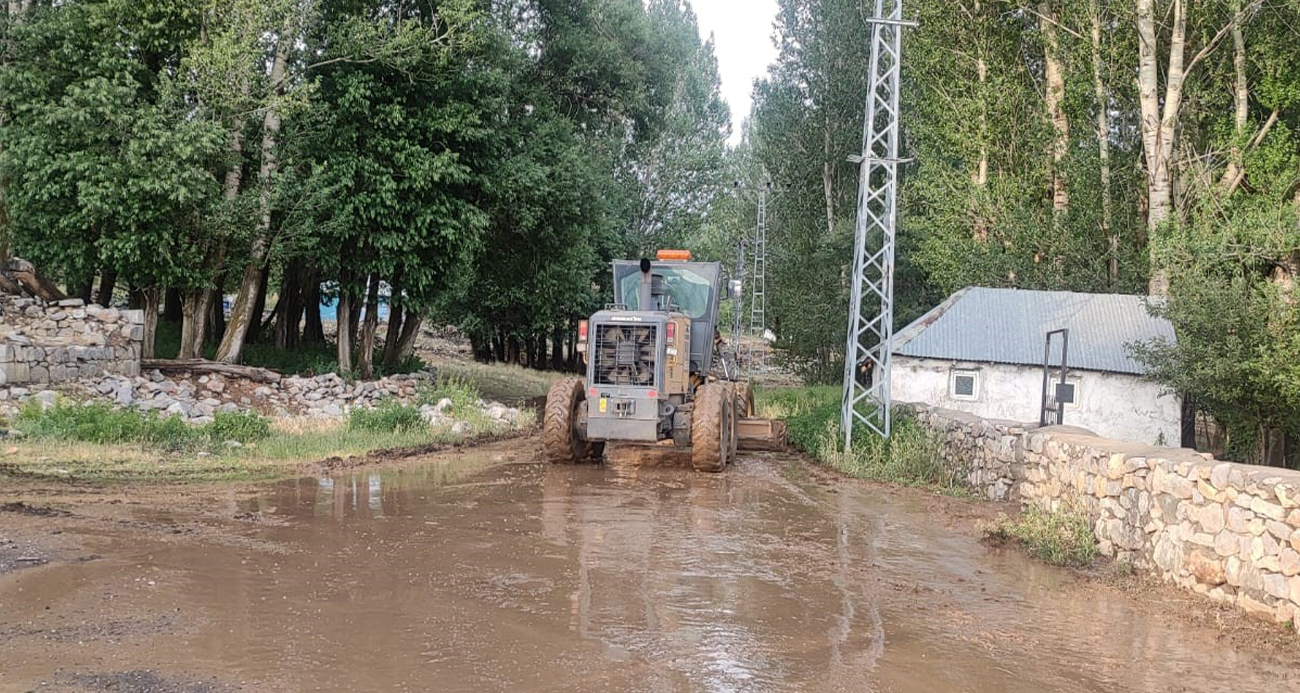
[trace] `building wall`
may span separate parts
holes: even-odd
[[[1043,373],[1040,367],[950,361],[895,356],[891,381],[892,397],[896,402],[920,404],[971,413],[984,418],[1031,422],[1039,421]],[[1064,424],[1084,428],[1106,438],[1152,444],[1177,445],[1181,442],[1182,405],[1178,396],[1163,393],[1161,386],[1132,375],[1075,370],[1069,378],[1077,383],[1075,405],[1067,405]],[[950,379],[954,369],[979,371],[979,392],[976,401],[957,399],[951,395]]]
[[[1300,471],[1223,462],[1187,449],[1162,448],[1083,435],[1066,427],[1036,428],[1032,425],[986,420],[963,412],[916,406],[917,418],[939,436],[943,462],[964,476],[971,485],[993,500],[1016,500],[1054,513],[1068,511],[1088,516],[1101,552],[1185,588],[1279,622],[1290,622],[1300,630]]]
[[[108,374],[134,376],[139,374],[143,332],[143,311],[123,310],[83,304],[80,299],[70,299],[54,304],[44,304],[29,298],[0,297],[0,385],[48,384]]]

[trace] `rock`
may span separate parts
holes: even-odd
[[[454,435],[467,435],[472,432],[472,427],[467,421],[457,421],[452,427],[450,432]]]
[[[443,397],[434,406],[434,410],[441,414],[445,413],[453,407],[454,403],[450,398]]]
[[[51,408],[55,406],[57,402],[58,396],[54,391],[48,390],[44,390],[33,395],[33,400],[38,402],[43,411]]]
[[[242,448],[243,444],[236,440],[228,440],[223,443],[228,448],[235,449]]]
[[[1250,509],[1257,514],[1275,521],[1283,521],[1287,515],[1287,511],[1279,504],[1270,502],[1258,497],[1252,497],[1250,504]]]
[[[1232,504],[1227,508],[1226,523],[1227,527],[1234,532],[1239,534],[1248,532],[1247,525],[1249,521],[1255,518],[1255,514],[1250,511]]]
[[[1211,504],[1194,511],[1194,518],[1207,533],[1216,534],[1223,530],[1225,526],[1225,514],[1222,506],[1218,504]]]
[[[239,411],[239,407],[233,403],[224,403],[217,407],[217,411],[223,413],[234,413]]]
[[[1238,606],[1251,615],[1260,616],[1266,616],[1271,618],[1275,615],[1275,611],[1273,607],[1245,594],[1241,594],[1238,598]]]
[[[1201,583],[1212,587],[1224,584],[1227,580],[1223,563],[1215,558],[1211,558],[1201,551],[1192,551],[1187,558],[1187,567],[1195,578]]]
[[[1289,599],[1290,590],[1288,580],[1282,575],[1275,573],[1268,573],[1263,576],[1264,591],[1271,596],[1282,599]]]
[[[122,407],[126,407],[131,405],[135,399],[133,389],[128,385],[121,385],[114,391],[113,395],[114,403]]]
[[[331,402],[324,405],[320,410],[323,415],[330,417],[339,417],[343,415],[343,412],[339,404],[335,402]]]
[[[485,409],[485,414],[489,417],[499,421],[506,419],[509,411],[509,408],[498,402],[493,402]]]
[[[1288,547],[1281,549],[1279,565],[1281,572],[1288,577],[1292,577],[1300,575],[1300,552]]]

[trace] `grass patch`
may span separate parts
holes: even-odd
[[[468,359],[430,359],[430,364],[438,371],[440,383],[445,379],[472,384],[484,399],[500,401],[515,407],[533,399],[545,396],[554,382],[571,374],[549,371],[539,371],[515,365],[501,364],[483,364]]]
[[[348,427],[356,431],[383,433],[411,431],[424,427],[425,423],[418,408],[412,405],[407,405],[392,401],[386,401],[375,407],[371,408],[355,409],[350,413]]]
[[[62,400],[45,409],[39,402],[32,401],[23,407],[13,425],[27,438],[34,440],[108,445],[132,444],[172,451],[190,450],[234,440],[242,444],[264,439],[270,435],[269,423],[256,413],[232,412],[217,413],[211,423],[195,426],[187,424],[179,417],[162,416],[156,411],[120,410],[103,403],[77,404]]]
[[[790,443],[819,461],[853,477],[928,488],[951,495],[969,496],[970,492],[963,482],[961,470],[949,468],[942,460],[940,439],[909,415],[895,413],[891,438],[884,440],[866,428],[855,429],[853,450],[843,450],[840,426],[841,392],[837,387],[809,387],[759,391],[757,406],[759,416],[786,419]]]
[[[984,536],[991,541],[999,543],[1014,543],[1023,547],[1031,556],[1048,563],[1060,566],[1083,567],[1090,565],[1098,557],[1097,547],[1091,524],[1085,514],[1072,510],[1063,510],[1055,513],[1032,507],[1013,519],[1002,514],[994,523],[983,528]]]

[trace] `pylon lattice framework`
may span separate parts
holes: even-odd
[[[869,19],[872,37],[860,172],[851,297],[845,357],[844,386],[841,422],[846,450],[851,448],[854,425],[861,424],[887,438],[891,431],[891,406],[890,377],[893,339],[895,242],[900,120],[899,108],[902,36],[903,29],[916,24],[902,19],[902,0],[875,0],[875,15]]]
[[[751,334],[761,337],[766,329],[765,313],[766,305],[766,269],[767,259],[766,255],[767,241],[767,189],[759,190],[757,213],[757,222],[754,243],[754,264],[752,280],[752,291],[750,307],[750,321],[749,330]]]

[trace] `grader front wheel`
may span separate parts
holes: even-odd
[[[578,427],[578,415],[581,403],[585,401],[585,385],[582,379],[572,378],[558,381],[549,390],[543,421],[543,445],[548,460],[555,464],[576,464],[591,458],[599,457],[603,450],[603,446],[587,442]]]
[[[735,444],[735,395],[728,383],[710,383],[702,386],[697,390],[692,421],[692,463],[696,470],[716,473],[724,470],[734,454]]]

